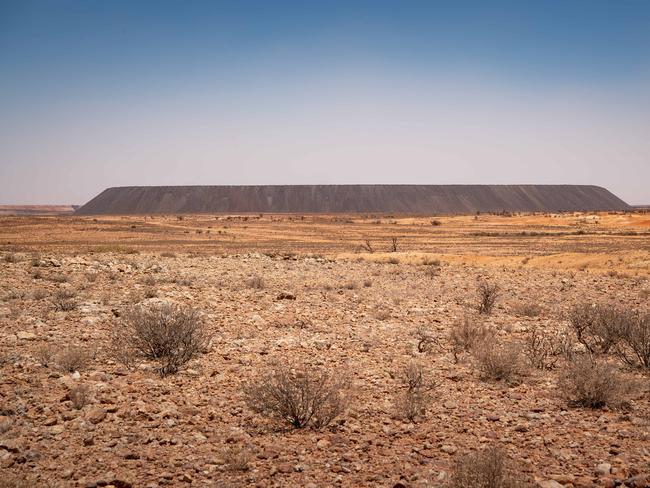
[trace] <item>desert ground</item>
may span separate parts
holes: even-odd
[[[605,345],[605,332],[588,328],[578,337],[579,312],[601,311],[607,325],[632,320],[648,331],[643,344],[650,343],[650,213],[522,214],[412,217],[393,215],[173,215],[94,217],[62,216],[0,216],[0,486],[86,487],[229,486],[285,487],[366,486],[390,487],[461,486],[465,461],[486,452],[500,452],[512,482],[479,486],[600,487],[650,487],[650,370],[633,353],[622,332]],[[190,359],[168,374],[161,370],[161,359],[133,352],[128,328],[138,320],[136,310],[186,310],[201,326],[202,342]],[[295,379],[323,378],[322,389],[333,394],[319,401],[334,408],[332,418],[298,426],[265,407],[264,391]],[[479,308],[487,290],[495,300],[492,309]]]

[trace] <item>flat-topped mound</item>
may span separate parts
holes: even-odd
[[[182,213],[360,213],[439,214],[463,214],[479,212],[538,212],[630,210],[630,206],[603,187],[588,185],[276,185],[255,186],[141,186],[108,188],[76,211],[81,215],[112,215]]]
[[[74,213],[78,206],[72,205],[0,205],[0,215],[14,216],[49,215],[55,216],[58,215],[65,215]]]

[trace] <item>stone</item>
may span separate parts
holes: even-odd
[[[295,294],[288,292],[282,291],[284,292],[280,292],[276,298],[278,300],[295,300],[296,298]]]
[[[37,335],[35,333],[27,331],[18,331],[16,334],[17,338],[21,340],[31,341],[37,339]]]
[[[554,480],[546,480],[538,483],[539,488],[564,488],[564,485],[563,485],[558,482]]]
[[[85,417],[87,420],[93,424],[97,424],[101,422],[106,418],[107,414],[106,410],[100,407],[94,407],[88,411]]]
[[[611,464],[607,463],[601,463],[596,466],[595,470],[595,474],[598,476],[604,476],[610,474],[612,468]]]
[[[454,454],[457,450],[457,448],[455,446],[451,445],[442,445],[441,448],[442,451],[448,454]]]

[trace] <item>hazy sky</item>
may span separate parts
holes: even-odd
[[[0,203],[83,203],[108,186],[179,184],[458,183],[578,183],[603,185],[630,203],[650,203],[650,1],[466,1],[245,1],[0,0]]]

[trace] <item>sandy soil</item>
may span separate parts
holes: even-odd
[[[567,313],[577,303],[604,303],[649,312],[650,231],[648,214],[631,214],[480,216],[413,218],[385,216],[159,216],[143,218],[0,217],[0,466],[6,480],[28,480],[26,486],[444,486],[458,458],[485,446],[500,446],[538,486],[621,486],[647,486],[642,476],[650,473],[650,382],[642,373],[620,367],[622,374],[635,384],[624,408],[571,408],[558,387],[565,360],[544,371],[525,362],[517,382],[483,380],[475,353],[453,355],[449,331],[467,315],[491,328],[501,344],[525,345],[531,330],[558,331],[567,328]],[[116,360],[109,347],[111,334],[131,306],[160,300],[170,301],[199,309],[212,336],[210,347],[177,374],[161,378],[150,361],[140,361],[132,371]],[[245,400],[243,386],[276,364],[314,365],[351,379],[348,411],[325,429],[295,429],[251,411]],[[424,414],[412,422],[403,418],[397,406],[403,393],[402,370],[414,360],[436,384]],[[500,296],[492,315],[475,315],[478,282],[498,283]],[[59,358],[69,345],[82,349],[88,358],[74,373],[61,370]],[[430,351],[419,353],[416,332],[424,327],[437,341]],[[88,396],[78,409],[70,397],[82,384]],[[524,315],[522,306],[538,305],[536,314]],[[60,306],[61,296],[74,303],[69,310]],[[396,236],[397,252],[388,252]],[[249,280],[261,276],[257,288]],[[296,299],[280,299],[283,292]]]

